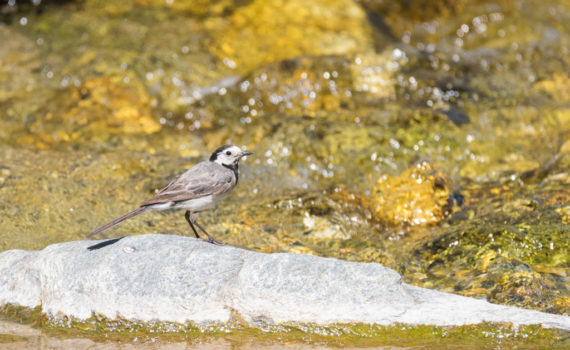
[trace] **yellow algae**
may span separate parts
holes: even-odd
[[[561,108],[553,111],[553,115],[555,119],[559,124],[560,126],[566,130],[570,130],[570,109],[566,108]]]
[[[246,6],[238,8],[220,28],[215,31],[213,43],[210,50],[229,66],[240,66],[241,70],[247,70],[266,62],[276,61],[303,55],[319,55],[342,54],[372,49],[371,30],[366,19],[366,14],[356,3],[346,0],[320,0],[307,2],[299,0],[279,0],[273,1],[255,0]]]
[[[559,214],[563,223],[567,225],[568,224],[570,224],[570,206],[564,206],[566,207],[562,207],[555,209],[555,212]]]
[[[40,149],[45,149],[67,143],[77,143],[81,144],[89,141],[108,138],[114,134],[126,135],[131,134],[154,134],[161,130],[161,125],[151,114],[150,99],[142,88],[115,82],[113,78],[97,78],[86,82],[78,88],[70,88],[61,92],[57,97],[56,110],[49,111],[42,117],[36,119],[29,127],[30,134],[19,136],[17,142],[21,144],[30,144]]]
[[[536,91],[545,93],[551,96],[555,102],[560,104],[567,103],[570,99],[570,77],[566,74],[561,72],[553,74],[549,79],[546,79],[538,82],[533,86]]]
[[[307,247],[303,246],[293,246],[287,250],[287,252],[292,253],[298,254],[313,255],[318,255],[315,251]]]
[[[408,225],[412,226],[438,223],[450,214],[450,182],[444,174],[434,169],[429,163],[421,162],[398,176],[381,175],[378,179],[375,187],[372,193],[370,202],[376,218],[390,225]]]

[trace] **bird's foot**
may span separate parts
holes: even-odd
[[[226,243],[219,241],[210,236],[209,235],[208,239],[202,239],[205,241],[212,244],[222,246],[227,245]]]

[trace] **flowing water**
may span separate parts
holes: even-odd
[[[546,312],[570,315],[570,3],[564,0],[390,1],[375,0],[169,1],[155,0],[9,1],[0,5],[0,249],[41,249],[52,243],[80,239],[97,226],[137,206],[176,175],[207,157],[219,145],[233,143],[256,152],[242,163],[239,185],[215,212],[201,214],[200,219],[214,236],[228,244],[262,252],[292,252],[383,264],[400,272],[406,283]],[[128,221],[102,236],[158,232],[191,235],[181,212],[148,213]]]

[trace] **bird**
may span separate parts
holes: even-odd
[[[152,197],[140,203],[139,207],[97,228],[85,237],[90,238],[101,232],[142,213],[154,210],[161,210],[181,208],[186,209],[185,218],[197,238],[201,239],[194,224],[207,236],[207,242],[219,245],[225,244],[213,238],[197,221],[198,213],[212,209],[236,187],[239,178],[238,163],[242,157],[253,154],[253,152],[245,151],[234,145],[224,145],[217,148],[208,159],[197,164],[173,180],[161,190]],[[112,243],[120,239],[115,239],[107,243],[103,242],[103,246]],[[101,248],[97,245],[92,247]]]

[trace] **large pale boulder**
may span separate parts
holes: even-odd
[[[511,322],[515,324],[536,324],[570,330],[570,317],[492,304],[484,301],[407,285],[396,272],[375,263],[359,263],[299,254],[263,254],[228,246],[219,247],[193,238],[168,235],[153,234],[126,237],[116,243],[97,250],[86,250],[94,241],[80,241],[55,244],[36,252],[16,250],[6,251],[0,254],[0,305],[11,304],[33,307],[40,305],[45,313],[53,315],[61,314],[82,319],[89,318],[94,313],[111,318],[122,317],[130,320],[184,322],[227,322],[232,312],[237,312],[247,321],[253,323],[279,323],[291,321],[313,323],[360,322],[386,325],[398,322],[408,324],[457,325],[485,322]]]

